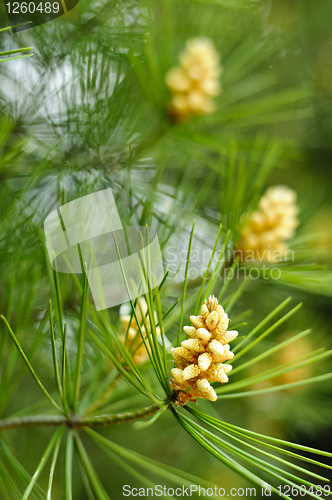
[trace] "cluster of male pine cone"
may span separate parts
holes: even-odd
[[[229,318],[215,296],[211,295],[201,307],[200,316],[190,316],[191,326],[185,326],[183,330],[189,338],[181,343],[181,347],[172,348],[171,353],[176,365],[171,371],[173,377],[171,385],[177,397],[176,403],[183,405],[189,400],[194,401],[198,398],[205,398],[216,402],[217,396],[210,382],[228,383],[227,373],[233,368],[230,364],[223,364],[228,360],[232,359],[234,355],[230,350],[229,342],[237,337],[238,331],[228,331]]]
[[[166,83],[171,93],[170,111],[173,118],[180,121],[185,120],[193,116],[208,114],[214,112],[216,108],[213,98],[219,95],[221,91],[221,87],[219,81],[219,77],[222,72],[222,68],[219,62],[220,58],[211,40],[203,37],[188,40],[185,50],[181,53],[179,59],[180,65],[171,69],[166,76]]]

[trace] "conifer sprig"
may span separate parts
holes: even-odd
[[[5,62],[7,62],[18,59],[30,57],[34,54],[31,53],[29,54],[24,54],[24,52],[30,51],[34,47],[24,47],[26,48],[11,49],[13,50],[4,51],[0,51],[0,63]],[[30,22],[26,23],[24,23],[17,25],[5,28],[0,29],[0,34],[3,32],[22,26],[26,24],[29,24]],[[22,55],[14,56],[12,55],[18,53],[23,53]]]

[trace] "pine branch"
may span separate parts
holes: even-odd
[[[155,404],[148,407],[130,412],[126,412],[113,415],[107,415],[89,418],[80,416],[80,415],[66,417],[64,416],[32,416],[17,418],[12,418],[0,420],[0,432],[17,428],[35,427],[50,426],[54,427],[65,426],[71,428],[79,428],[104,426],[137,420],[156,413],[160,409],[160,405]]]

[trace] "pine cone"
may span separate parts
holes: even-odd
[[[242,261],[261,261],[276,262],[285,257],[288,248],[285,242],[293,237],[295,230],[298,225],[298,208],[296,204],[296,193],[288,188],[283,186],[276,186],[268,189],[264,196],[261,198],[258,209],[250,214],[247,219],[247,222],[242,231],[236,251]]]
[[[170,385],[177,394],[177,404],[184,405],[188,400],[192,401],[198,398],[205,398],[215,402],[217,395],[209,382],[227,383],[228,379],[226,374],[233,368],[230,364],[221,364],[235,356],[230,350],[228,343],[239,334],[235,331],[227,331],[229,319],[216,297],[210,296],[201,307],[200,316],[190,316],[190,320],[193,326],[186,326],[182,329],[190,338],[182,342],[180,347],[170,349],[176,366],[172,370],[173,378]]]
[[[165,78],[167,86],[172,94],[170,108],[170,112],[173,118],[179,121],[187,119],[192,116],[212,113],[215,109],[215,105],[212,98],[220,94],[221,88],[218,79],[222,71],[219,61],[219,56],[210,40],[206,38],[196,38],[188,41],[185,49],[180,55],[180,66],[175,67],[168,72]]]

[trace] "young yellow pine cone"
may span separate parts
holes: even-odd
[[[205,352],[198,357],[198,365],[201,371],[203,372],[207,370],[213,361],[213,356],[210,354],[206,352]]]
[[[195,362],[196,358],[196,353],[194,353],[187,349],[183,346],[175,348],[174,348],[172,348],[170,352],[173,357],[173,358],[179,362],[182,360],[184,360],[189,363]]]
[[[236,251],[242,261],[250,262],[257,261],[277,262],[285,258],[288,247],[285,242],[293,237],[295,230],[298,225],[298,208],[296,204],[296,193],[292,190],[283,186],[276,186],[268,189],[264,196],[261,199],[257,210],[248,215],[246,223],[242,230]]]
[[[195,38],[188,40],[185,50],[180,55],[179,59],[180,65],[171,69],[167,74],[165,78],[166,83],[171,93],[170,112],[174,119],[182,121],[196,115],[210,114],[215,111],[215,105],[212,98],[219,95],[221,91],[221,87],[218,79],[222,71],[222,68],[219,63],[219,56],[214,47],[212,41],[206,38]]]
[[[217,396],[210,382],[228,383],[227,373],[233,368],[230,364],[222,364],[234,356],[227,343],[236,338],[237,331],[227,331],[229,319],[216,298],[211,295],[202,306],[200,316],[190,316],[190,320],[193,326],[186,326],[182,329],[190,338],[181,342],[181,346],[170,349],[176,366],[172,370],[171,386],[176,394],[176,403],[183,406],[187,401],[194,401],[198,398],[205,398],[215,402]]]
[[[133,352],[133,361],[138,365],[147,361],[149,357],[141,336],[135,317],[133,316],[129,327],[131,314],[120,314],[120,319],[122,326],[120,339],[124,344],[128,325],[129,328],[126,342],[126,346]],[[136,307],[137,318],[141,326],[141,328],[145,339],[146,337],[146,331],[143,320],[144,316],[148,329],[150,329],[150,321],[147,312],[148,308],[145,300],[140,298]],[[160,336],[160,330],[158,326],[156,329],[158,337]],[[154,312],[155,323],[158,322],[156,313]]]
[[[196,316],[192,315],[191,317],[190,315],[190,320],[193,326],[197,329],[206,328],[205,320],[201,317],[200,316]]]
[[[202,396],[199,396],[210,400],[211,401],[215,401],[217,398],[216,394],[213,388],[207,379],[201,379],[197,381],[196,387],[198,391]]]
[[[187,340],[182,342],[181,345],[187,349],[191,350],[189,351],[197,352],[199,353],[204,352],[204,347],[199,339],[189,339]]]

